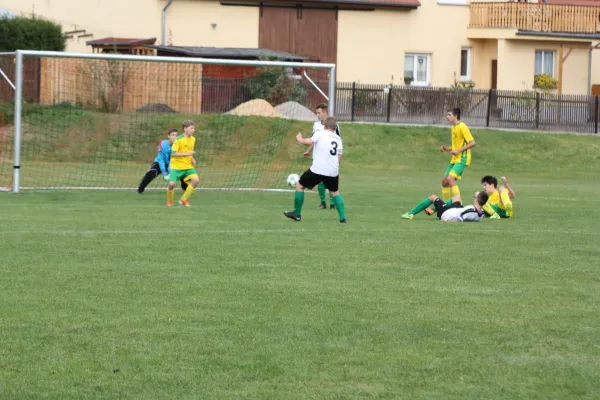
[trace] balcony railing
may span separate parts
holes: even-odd
[[[594,33],[599,32],[600,7],[557,5],[526,3],[501,3],[496,2],[492,3],[470,3],[470,27],[499,28],[515,28],[521,30],[544,32]]]

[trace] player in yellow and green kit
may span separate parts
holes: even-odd
[[[183,134],[177,137],[173,143],[170,162],[170,179],[167,192],[168,197],[167,206],[172,206],[174,197],[175,183],[182,179],[189,185],[179,201],[180,205],[190,206],[189,198],[199,183],[199,178],[194,168],[196,164],[194,147],[195,145],[195,138],[193,135],[195,131],[195,125],[193,121],[187,120],[183,122]]]
[[[451,147],[442,145],[439,151],[446,152],[451,152],[452,156],[448,167],[442,180],[442,193],[443,201],[447,201],[454,196],[461,195],[456,181],[460,179],[466,167],[470,165],[471,161],[471,150],[476,144],[470,131],[466,124],[460,121],[461,111],[459,108],[453,108],[447,112],[446,116],[448,121],[452,126],[451,130],[452,142]]]
[[[501,178],[504,185],[497,189],[498,180],[492,176],[484,176],[481,181],[482,184],[485,191],[489,197],[487,202],[483,207],[485,214],[491,218],[489,219],[513,218],[513,207],[512,200],[517,196],[508,183],[507,179],[504,175]]]

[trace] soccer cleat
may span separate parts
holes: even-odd
[[[494,214],[490,216],[490,219],[501,219],[500,215],[498,213],[494,213]]]
[[[423,211],[428,215],[430,216],[434,214],[435,212],[435,211],[428,207],[429,208],[427,208]]]
[[[143,194],[143,191],[138,189],[137,191],[137,195],[138,193],[139,195]]]
[[[321,202],[320,206],[318,207],[321,209],[327,209],[327,205],[326,202]]]
[[[333,209],[337,209],[336,208],[335,204],[330,204],[330,209],[335,210]]]
[[[414,217],[414,215],[407,212],[407,213],[404,214],[400,217],[403,219],[411,219],[411,221]]]
[[[301,221],[301,216],[296,216],[293,211],[284,211],[284,216],[291,219],[295,221]]]
[[[340,219],[340,223],[347,223],[348,222],[346,218],[345,218],[341,220]]]
[[[172,201],[168,201],[166,204],[167,207],[170,207],[174,204],[173,203]]]
[[[179,200],[179,204],[183,206],[189,207],[191,206],[188,200]]]

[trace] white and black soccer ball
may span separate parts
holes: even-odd
[[[291,187],[295,187],[300,178],[297,174],[290,174],[287,178],[287,185]]]

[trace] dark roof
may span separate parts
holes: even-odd
[[[596,40],[600,40],[600,33],[581,33],[559,32],[545,32],[533,31],[519,30],[515,35],[524,36],[536,36],[545,37],[568,38],[577,39]]]
[[[311,58],[267,49],[255,48],[224,48],[208,47],[186,46],[169,46],[147,45],[145,47],[155,49],[160,52],[172,53],[174,55],[181,55],[193,57],[206,58],[241,59],[258,59],[262,56],[271,57],[292,61],[304,61]]]
[[[96,40],[87,41],[86,44],[92,46],[116,46],[114,45],[123,46],[136,46],[151,45],[156,42],[156,38],[122,38],[106,37],[108,38],[94,39]]]
[[[221,0],[222,3],[259,3],[265,6],[272,4],[277,4],[282,5],[288,3],[294,6],[304,3],[319,5],[342,6],[344,5],[349,6],[349,5],[365,7],[383,7],[406,8],[415,9],[421,5],[419,0],[269,0]]]

